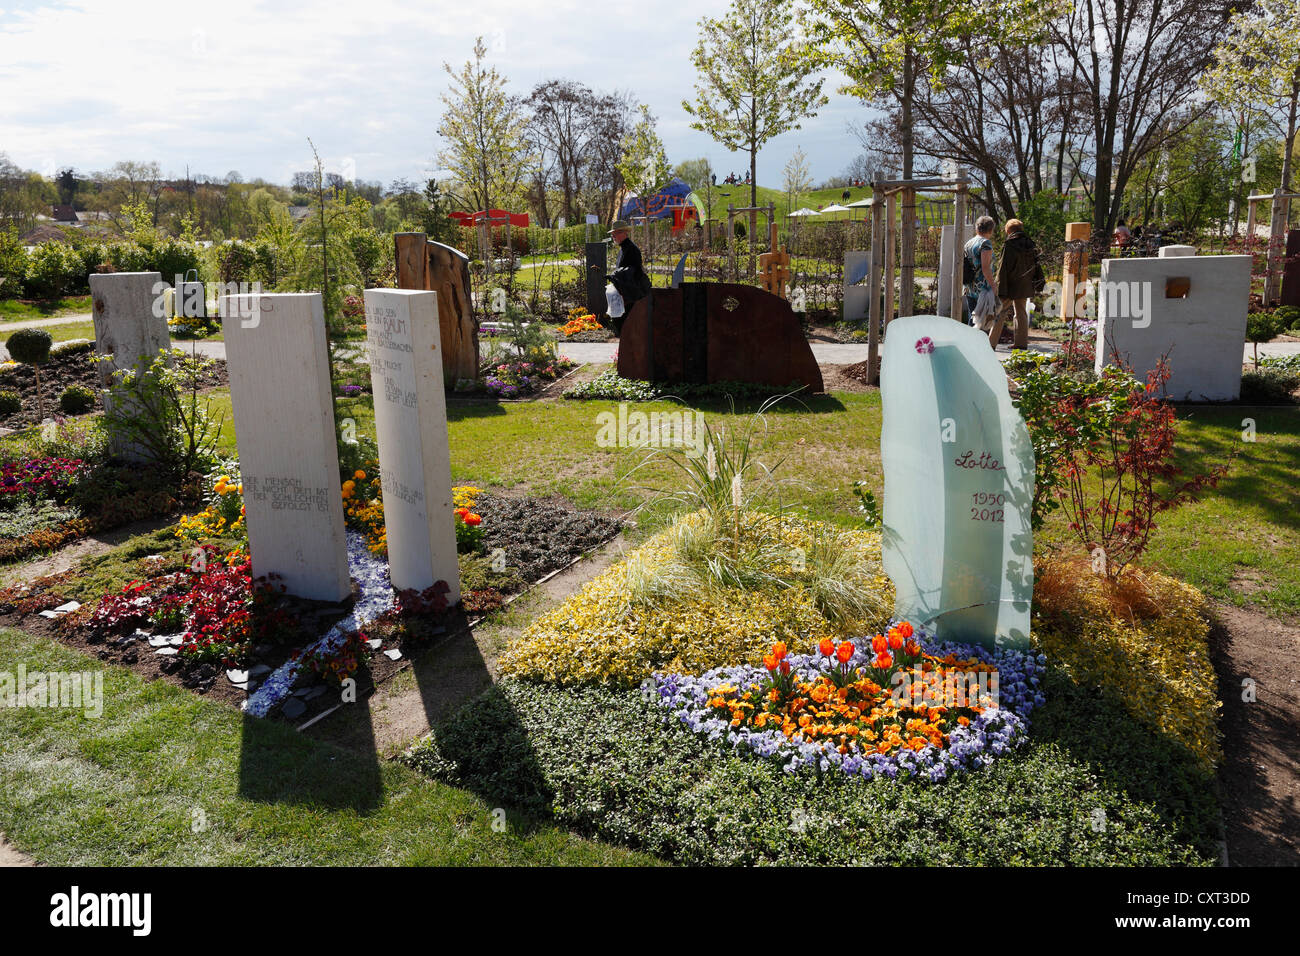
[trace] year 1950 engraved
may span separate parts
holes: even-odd
[[[971,520],[994,522],[1004,522],[1005,500],[1005,495],[1001,493],[985,492],[977,492],[972,494]]]

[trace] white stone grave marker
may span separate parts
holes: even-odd
[[[351,585],[347,556],[326,333],[321,296],[317,293],[257,294],[222,298],[220,306],[245,506],[253,576],[278,574],[288,593],[309,599],[340,601],[349,596]]]
[[[394,588],[422,591],[440,580],[447,582],[449,603],[459,601],[459,573],[451,488],[450,461],[436,291],[373,289],[364,291],[368,344],[391,579]]]
[[[106,410],[113,411],[124,398],[112,386],[114,372],[130,370],[138,372],[149,365],[163,350],[170,348],[170,337],[166,319],[160,306],[162,291],[166,286],[158,272],[94,274],[89,275],[96,354],[112,357],[112,362],[100,362],[97,367]],[[145,462],[149,457],[145,449],[115,436],[113,440],[113,454],[128,461]]]

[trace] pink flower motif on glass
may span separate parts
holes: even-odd
[[[931,338],[927,336],[922,336],[915,344],[916,351],[920,354],[928,354],[933,352],[935,347]]]

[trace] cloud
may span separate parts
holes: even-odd
[[[696,18],[725,11],[725,0],[688,4],[618,0],[595,7],[572,0],[533,4],[518,0],[419,3],[379,0],[293,4],[253,0],[224,0],[219,4],[172,0],[36,0],[0,10],[0,146],[18,165],[50,174],[68,164],[87,174],[122,160],[157,160],[166,174],[238,172],[282,182],[311,164],[309,135],[332,169],[352,168],[361,179],[383,181],[427,175],[439,146],[436,129],[448,83],[443,61],[457,68],[471,55],[474,38],[483,35],[493,62],[519,94],[546,78],[571,77],[598,89],[628,89],[655,111],[672,161],[708,155],[718,168],[744,163],[689,126],[680,101],[695,96],[689,54],[696,41]],[[858,150],[844,128],[844,116],[864,112],[857,103],[834,95],[830,109],[769,145],[760,156],[760,180],[776,185],[783,163],[799,144],[809,153],[816,178],[837,173]]]

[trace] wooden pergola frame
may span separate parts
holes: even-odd
[[[1266,254],[1265,283],[1263,301],[1265,306],[1273,305],[1280,299],[1281,289],[1282,261],[1284,256],[1286,227],[1289,217],[1289,204],[1291,199],[1300,199],[1300,193],[1284,193],[1279,186],[1271,194],[1258,194],[1247,197],[1248,209],[1246,233],[1247,253],[1253,255],[1253,245],[1255,240],[1256,204],[1268,200],[1271,204],[1269,243]]]
[[[872,180],[873,194],[869,282],[868,379],[871,384],[879,385],[879,355],[882,310],[887,324],[893,318],[894,306],[895,241],[900,232],[897,220],[897,197],[902,194],[904,209],[915,208],[917,190],[955,192],[954,223],[959,226],[964,221],[970,180],[959,168],[954,178],[934,178],[903,180]],[[913,315],[915,255],[915,216],[905,216],[901,231],[901,246],[898,265],[901,281],[899,293],[899,315]],[[950,315],[960,322],[963,314],[962,251],[962,230],[955,227],[951,262]]]

